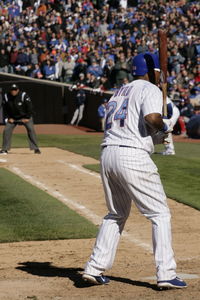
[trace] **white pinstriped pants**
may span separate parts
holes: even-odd
[[[132,200],[143,215],[152,221],[152,234],[153,250],[155,259],[157,274],[157,280],[170,280],[176,277],[176,264],[171,243],[171,224],[170,220],[171,216],[166,200],[166,196],[161,183],[157,168],[147,152],[143,150],[129,147],[111,146],[107,146],[102,150],[101,161],[101,173],[104,189],[107,205],[109,212],[104,218],[99,230],[93,252],[89,260],[86,264],[84,272],[93,275],[98,276],[106,270],[112,267],[116,252],[120,236],[123,230],[126,221],[129,216]]]

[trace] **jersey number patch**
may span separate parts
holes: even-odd
[[[107,114],[106,118],[105,125],[106,130],[111,128],[112,126],[112,121],[115,120],[113,121],[119,120],[120,124],[120,127],[124,127],[125,121],[127,115],[128,101],[130,99],[126,98],[125,98],[122,104],[118,110],[116,111],[117,106],[117,102],[116,101],[112,101],[107,104]]]

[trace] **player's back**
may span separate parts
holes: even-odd
[[[148,111],[151,112],[162,112],[162,98],[160,90],[156,86],[149,82],[144,80],[135,80],[116,91],[109,101],[107,105],[106,113],[105,132],[104,139],[101,146],[110,145],[124,145],[133,147],[143,149],[149,152],[153,152],[153,146],[152,139],[148,133],[146,127],[144,117],[144,112]],[[158,101],[154,102],[160,102],[160,107],[159,109],[152,104],[155,97]]]

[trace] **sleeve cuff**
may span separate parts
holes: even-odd
[[[169,129],[168,128],[167,124],[164,124],[162,131],[165,132]]]

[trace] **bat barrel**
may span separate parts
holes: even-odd
[[[167,96],[167,62],[168,64],[167,55],[167,36],[166,31],[159,29],[158,31],[159,49],[159,56],[160,66],[163,77],[162,87],[163,101],[163,115],[166,116],[167,116],[167,100],[166,102]]]

